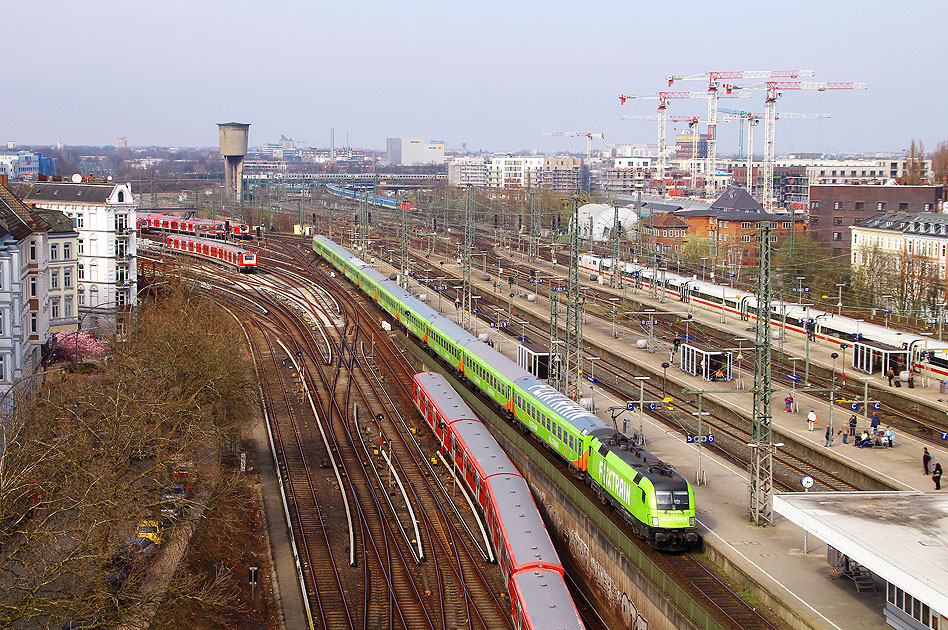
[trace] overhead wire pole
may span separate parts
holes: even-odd
[[[618,288],[621,281],[621,277],[619,265],[621,229],[619,218],[619,202],[613,199],[612,203],[614,211],[614,220],[612,230],[612,261],[610,281],[611,288]]]
[[[558,302],[558,292],[554,291],[553,280],[551,277],[550,305],[551,309],[550,326],[549,382],[550,387],[558,391],[563,392],[561,379],[562,371],[562,364],[560,360],[559,343],[558,313],[559,309]]]
[[[398,204],[400,207],[400,213],[399,232],[401,249],[400,253],[401,283],[404,289],[408,289],[408,271],[409,249],[409,241],[410,235],[408,229],[408,220],[407,209],[408,203],[403,201]]]
[[[539,260],[539,243],[541,227],[540,224],[539,201],[539,196],[531,184],[529,191],[529,235],[530,239],[529,248],[529,260],[534,262]]]
[[[565,341],[565,355],[563,365],[565,380],[564,386],[566,395],[574,399],[578,396],[579,385],[578,381],[581,357],[582,325],[582,305],[579,291],[580,287],[578,270],[579,264],[579,213],[580,199],[578,195],[574,195],[569,201],[571,205],[570,240],[570,256],[568,272],[567,301]]]
[[[462,283],[463,294],[462,315],[465,325],[469,324],[473,315],[473,305],[471,277],[472,268],[471,261],[473,251],[474,233],[474,188],[471,184],[467,186],[464,214],[464,245],[462,253],[463,266]]]
[[[775,447],[773,441],[771,404],[773,392],[771,365],[771,331],[770,308],[772,299],[771,276],[771,246],[770,239],[771,223],[763,220],[760,224],[760,235],[755,354],[755,369],[754,406],[752,424],[752,451],[749,517],[757,526],[773,525],[772,495],[773,491],[773,457]]]

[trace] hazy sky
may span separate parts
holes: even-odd
[[[251,122],[251,146],[275,140],[283,133],[308,145],[329,146],[329,128],[335,127],[337,148],[349,137],[351,145],[383,149],[388,135],[443,139],[449,147],[496,150],[585,150],[585,139],[539,137],[543,131],[595,131],[607,137],[595,145],[656,142],[655,122],[620,121],[621,114],[654,114],[655,102],[637,101],[619,107],[618,94],[665,90],[664,76],[717,70],[816,69],[814,80],[867,81],[868,92],[785,92],[777,110],[831,113],[831,120],[778,121],[776,152],[903,150],[911,137],[922,138],[928,148],[947,138],[945,63],[948,2],[807,1],[742,3],[708,2],[505,1],[427,2],[233,0],[63,1],[34,0],[4,4],[5,77],[0,106],[0,139],[21,143],[114,144],[116,137],[127,136],[131,145],[217,145],[217,121]],[[673,102],[669,114],[705,113],[704,100]],[[736,148],[738,128],[734,122],[719,129],[722,151]],[[721,103],[762,112],[764,98],[759,91],[750,98]],[[703,84],[692,81],[674,89],[701,90]],[[762,127],[758,127],[755,150],[762,152]]]

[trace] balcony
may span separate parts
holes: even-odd
[[[134,231],[131,227],[127,226],[117,227],[115,231],[116,236],[128,236]]]

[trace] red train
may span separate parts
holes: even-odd
[[[197,256],[214,259],[243,272],[255,272],[257,265],[256,254],[227,243],[213,240],[200,239],[178,234],[169,234],[166,238],[166,245],[169,249],[186,253]]]
[[[250,228],[247,224],[230,221],[214,220],[197,218],[185,219],[175,216],[150,213],[139,213],[137,217],[139,229],[144,232],[153,231],[170,232],[186,234],[193,236],[203,236],[213,238],[220,238],[226,233],[235,238],[250,238]]]
[[[564,580],[564,570],[541,518],[527,483],[488,430],[441,375],[433,372],[422,372],[414,376],[414,401],[421,415],[440,441],[442,453],[454,464],[485,515],[501,569],[510,592],[514,625],[517,630],[580,630],[585,629]]]

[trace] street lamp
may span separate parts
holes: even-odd
[[[667,369],[671,365],[667,362],[662,362],[661,366],[663,370],[663,386],[662,395],[663,401],[666,396],[666,381]]]
[[[847,283],[837,283],[836,286],[838,290],[838,300],[837,304],[838,310],[838,316],[841,316],[841,312],[842,304],[841,297],[842,289]]]
[[[832,388],[835,388],[835,375],[836,361],[839,357],[839,354],[835,352],[831,353],[831,357],[833,360],[832,383]],[[832,402],[832,392],[831,394],[831,404]]]
[[[840,348],[842,352],[842,362],[841,366],[842,370],[841,386],[845,388],[846,374],[846,367],[845,352],[849,345],[845,343],[841,343]]]

